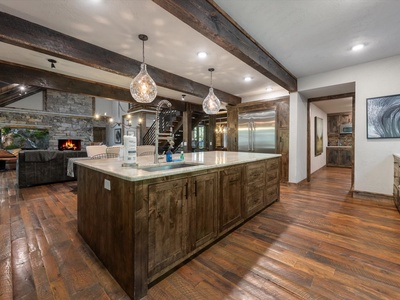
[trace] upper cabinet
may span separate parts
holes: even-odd
[[[350,133],[343,134],[340,130],[341,126],[351,124],[352,122],[352,112],[344,112],[342,113],[328,114],[328,146],[352,146],[352,134]]]

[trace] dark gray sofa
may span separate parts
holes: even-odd
[[[86,151],[66,151],[34,150],[20,151],[19,154],[17,164],[17,183],[20,188],[29,186],[74,180],[77,178],[75,177],[71,177],[67,176],[68,159],[71,158],[82,157],[86,157],[87,155]]]

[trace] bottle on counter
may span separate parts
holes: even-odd
[[[137,147],[136,138],[132,132],[131,134],[127,135],[124,136],[124,163],[130,164],[134,164],[136,163]]]
[[[182,160],[183,162],[184,158],[184,153],[185,152],[181,151],[180,156],[180,160]]]
[[[168,151],[166,153],[166,162],[172,162],[172,153],[170,149],[168,149]]]

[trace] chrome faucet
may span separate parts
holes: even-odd
[[[160,137],[159,126],[159,115],[162,108],[164,106],[168,108],[169,108],[173,105],[167,100],[161,100],[158,104],[156,108],[155,133],[155,145],[154,160],[154,164],[158,164],[159,162],[158,145]],[[172,128],[171,130],[171,134],[167,134],[167,136],[164,134],[162,134],[163,140],[166,137],[172,138]]]

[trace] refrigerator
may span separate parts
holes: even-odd
[[[263,111],[259,111],[240,113],[238,123],[238,150],[244,152],[274,153],[276,153],[276,132],[275,128],[276,122],[276,110],[265,110]]]

